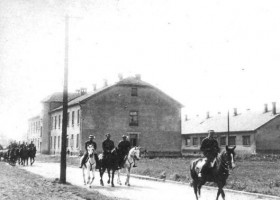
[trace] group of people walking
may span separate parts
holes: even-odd
[[[119,153],[120,158],[118,162],[119,168],[122,168],[125,162],[125,159],[128,154],[131,147],[131,145],[129,141],[128,140],[126,135],[124,135],[123,134],[122,139],[118,144],[117,149]],[[103,156],[106,157],[111,154],[115,147],[115,145],[113,141],[111,140],[111,136],[108,132],[105,136],[106,138],[102,143]],[[95,136],[91,135],[89,136],[89,140],[85,142],[85,152],[82,159],[81,158],[80,169],[84,165],[88,156],[87,148],[90,144],[91,145],[94,147],[95,151],[97,150],[97,145],[95,141],[94,140]],[[96,167],[98,170],[99,166],[97,152],[96,151],[94,155],[97,165]],[[133,167],[136,167],[135,163]]]

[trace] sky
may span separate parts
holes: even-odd
[[[62,92],[63,86],[64,53],[65,45],[65,14],[70,15],[69,30],[69,91],[73,92],[81,87],[87,87],[90,92],[93,88],[92,84],[97,84],[97,88],[102,87],[105,78],[110,85],[117,82],[119,72],[125,77],[141,73],[142,80],[154,85],[184,105],[182,113],[187,114],[189,118],[198,114],[204,116],[209,111],[211,116],[218,112],[232,112],[235,107],[241,112],[247,108],[261,110],[266,102],[271,108],[271,102],[277,102],[280,107],[280,86],[279,82],[280,50],[280,2],[276,0],[238,0],[234,1],[216,0],[201,0],[197,1],[181,0],[84,0],[77,1],[65,0],[58,1],[51,0],[0,0],[0,134],[15,139],[22,139],[28,128],[28,119],[40,114],[42,108],[41,100],[54,92]]]

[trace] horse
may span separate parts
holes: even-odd
[[[28,151],[27,147],[23,147],[19,149],[19,156],[21,161],[20,162],[21,165],[25,166],[25,162],[27,166],[28,164]]]
[[[4,161],[7,161],[9,157],[9,149],[2,149],[4,150],[0,150],[0,162],[2,157]]]
[[[131,167],[135,164],[135,160],[140,160],[140,147],[134,147],[132,148],[131,148],[128,154],[125,158],[125,162],[124,163],[123,168],[126,169],[126,173],[127,175],[125,183],[125,185],[130,186],[129,179],[130,181],[130,175]],[[120,178],[120,168],[118,171],[118,178],[117,180],[118,184],[122,185]]]
[[[100,174],[100,183],[103,187],[104,186],[103,179],[103,175],[107,168],[108,178],[109,176],[109,178],[107,182],[109,185],[111,180],[111,186],[114,187],[114,175],[116,170],[118,170],[118,156],[117,149],[115,148],[108,153],[104,155],[102,154],[99,155],[99,162],[100,166],[99,170]],[[112,180],[110,174],[110,173],[112,170]]]
[[[200,196],[201,190],[200,192],[202,185],[203,185],[207,182],[213,182],[217,184],[218,188],[218,190],[216,200],[218,200],[220,193],[222,196],[223,200],[225,200],[225,194],[223,190],[223,188],[229,175],[229,169],[234,169],[235,167],[235,154],[234,150],[236,146],[230,148],[227,145],[225,151],[219,153],[216,159],[216,162],[213,168],[209,168],[206,173],[207,174],[202,174],[202,177],[198,177],[199,170],[205,162],[205,158],[200,158],[195,160],[191,162],[190,169],[191,176],[193,180],[191,184],[192,187],[193,185],[195,195],[197,200],[198,200],[198,195]]]
[[[28,150],[28,158],[30,158],[30,165],[34,165],[33,164],[35,161],[36,151],[36,147],[34,146],[30,146],[32,147],[28,147],[27,152]],[[27,162],[28,164],[28,161]]]
[[[95,162],[94,154],[96,153],[93,145],[89,145],[87,148],[88,153],[88,157],[85,164],[83,164],[82,168],[84,184],[85,185],[89,184],[90,189],[91,188],[91,184],[93,183],[95,176],[96,160]],[[87,170],[87,180],[86,182],[85,174],[85,170]],[[80,158],[83,159],[83,158],[84,157]],[[91,171],[91,176],[90,174]]]

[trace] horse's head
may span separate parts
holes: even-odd
[[[235,164],[235,153],[234,151],[236,147],[237,146],[231,147],[226,146],[226,157],[228,164],[229,162],[229,167],[230,169],[234,169],[236,165]]]
[[[92,145],[88,145],[87,149],[88,153],[88,154],[91,158],[95,152],[94,146]]]
[[[129,156],[133,157],[135,160],[140,160],[140,147],[136,147],[138,146],[134,147],[129,151]]]

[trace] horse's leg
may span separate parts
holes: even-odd
[[[110,183],[111,178],[110,175],[110,170],[111,169],[107,168],[108,178],[109,178],[107,182],[109,185]]]
[[[192,182],[193,186],[192,184],[196,198],[196,200],[198,200],[197,189],[197,184],[198,186],[197,181],[193,180],[193,184]]]
[[[100,165],[99,173],[100,171],[100,183],[103,187],[104,186],[103,179],[103,173],[105,172],[105,168],[104,170]]]
[[[116,170],[112,169],[112,173],[111,186],[114,187],[114,177],[115,171]]]
[[[87,166],[87,184],[90,184],[90,166]]]
[[[198,194],[200,198],[201,196],[201,190],[202,184],[198,184]]]
[[[130,179],[130,175],[131,165],[130,166],[126,168],[127,173],[127,177],[126,180],[125,185],[130,186],[129,179]]]
[[[220,199],[219,198],[219,196],[221,192],[221,188],[219,188],[217,194],[216,200]]]
[[[92,174],[92,179],[91,177],[90,188],[95,178],[95,167],[94,165],[91,172]]]
[[[118,176],[117,183],[120,185],[122,185],[120,178],[120,170],[117,171]]]
[[[86,185],[85,174],[84,169],[84,165],[82,168],[82,172],[84,183],[84,185]]]

